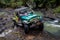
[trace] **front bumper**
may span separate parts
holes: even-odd
[[[39,25],[41,25],[41,22],[36,22],[38,23],[31,23],[30,28],[34,28],[32,27],[38,28]]]

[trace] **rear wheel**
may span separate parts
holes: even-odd
[[[42,22],[39,26],[39,31],[42,32],[43,32],[44,26],[44,24]]]
[[[24,31],[27,35],[29,33],[29,29],[28,25],[25,24],[24,27]]]
[[[19,24],[14,20],[13,19],[14,24],[13,28],[16,28],[21,27],[20,24]]]
[[[17,27],[17,24],[15,20],[13,20],[14,24],[13,29],[16,25]]]

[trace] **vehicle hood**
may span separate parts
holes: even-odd
[[[38,16],[35,14],[33,15],[22,16],[21,18],[25,20],[29,20]]]

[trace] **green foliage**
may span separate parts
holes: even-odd
[[[10,6],[14,8],[15,7],[21,6],[22,5],[22,1],[18,1],[12,0],[14,1],[11,0],[10,2]]]
[[[35,2],[39,3],[40,6],[41,4],[41,7],[46,6],[44,7],[48,6],[46,7],[52,7],[56,4],[56,0],[36,0],[33,2],[37,3]],[[38,1],[39,1],[40,2],[38,2]]]
[[[60,13],[60,6],[54,9],[54,13]]]
[[[1,7],[4,3],[5,6],[13,7],[17,7],[23,5],[21,4],[26,5],[26,2],[30,1],[32,3],[36,3],[32,5],[36,5],[36,7],[40,7],[38,6],[43,7],[50,7],[51,8],[56,6],[60,4],[60,0],[0,0],[0,4],[2,4]],[[29,4],[29,3],[28,2],[28,4]]]
[[[0,0],[0,4],[4,5],[3,4],[6,6],[13,7],[13,8],[16,7],[20,6],[24,3],[20,0]]]

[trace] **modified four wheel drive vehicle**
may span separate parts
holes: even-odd
[[[28,31],[32,28],[38,28],[42,33],[44,26],[42,20],[43,19],[42,16],[38,16],[37,13],[33,12],[30,8],[26,7],[21,7],[23,8],[16,9],[15,12],[15,16],[13,18],[14,23],[18,28],[18,26],[23,27],[26,34],[30,32]]]

